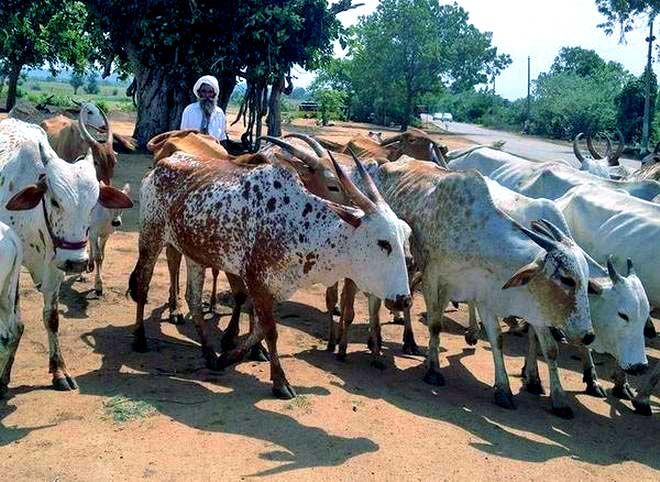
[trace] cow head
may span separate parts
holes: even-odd
[[[354,155],[354,160],[363,183],[366,194],[359,190],[330,152],[329,155],[343,189],[350,200],[365,214],[362,216],[344,216],[340,211],[336,211],[343,219],[348,221],[353,227],[348,243],[348,253],[350,257],[350,278],[363,290],[385,300],[386,307],[393,310],[401,310],[410,306],[411,298],[406,261],[410,256],[410,244],[411,229],[405,222],[398,218],[383,199],[370,176],[360,161]]]
[[[596,339],[591,347],[596,351],[613,355],[622,369],[632,374],[639,374],[648,366],[645,351],[644,329],[650,312],[649,302],[645,291],[634,269],[632,261],[628,259],[628,271],[626,276],[618,273],[610,256],[607,261],[607,268],[610,285],[608,284],[600,295],[590,295],[591,312]]]
[[[83,103],[81,107],[79,121],[81,136],[88,145],[92,153],[97,179],[104,182],[105,184],[110,185],[114,173],[114,169],[117,163],[117,158],[113,148],[113,133],[109,122],[104,112],[92,103]],[[99,141],[90,133],[89,128],[104,135],[105,139]]]
[[[578,144],[584,133],[578,133],[574,139],[573,144],[573,148],[574,154],[580,163],[580,170],[588,172],[598,177],[608,179],[611,177],[605,163],[599,162],[603,158],[596,150],[593,144],[591,136],[587,136],[587,145],[593,157],[591,158],[585,158],[581,152]],[[607,152],[606,156],[609,164],[610,158],[617,166],[618,162],[616,159],[620,153],[614,156],[611,152],[611,144],[608,138],[607,140]]]
[[[420,160],[434,161],[434,157],[431,157],[431,153],[435,153],[435,158],[439,159],[441,167],[447,167],[444,161],[444,156],[447,152],[446,146],[439,145],[423,131],[418,129],[410,129],[402,133],[389,138],[381,143],[381,146],[392,146],[393,150],[389,156],[389,160],[395,160],[404,155]]]
[[[544,219],[532,222],[532,230],[516,224],[523,233],[544,250],[530,263],[522,267],[504,284],[503,289],[507,289],[526,285],[533,295],[535,303],[529,310],[536,319],[528,319],[532,324],[540,323],[564,330],[570,340],[588,345],[595,339],[589,309],[588,293],[601,293],[602,287],[594,280],[590,280],[587,262],[579,247],[557,227]]]
[[[97,202],[110,209],[133,207],[131,200],[121,191],[96,180],[92,159],[90,155],[72,164],[60,159],[51,148],[42,141],[39,144],[39,155],[44,166],[44,171],[35,183],[25,187],[9,199],[5,207],[9,210],[25,210],[38,209],[42,211],[41,223],[38,229],[40,238],[52,254],[52,260],[58,269],[68,272],[81,272],[86,267],[88,260],[86,249],[88,238],[92,209]],[[25,153],[24,147],[19,155]]]
[[[111,209],[109,210],[111,222],[110,223],[113,228],[117,228],[121,227],[122,223],[122,209]],[[121,191],[127,196],[125,197],[130,197],[130,184],[126,183]]]

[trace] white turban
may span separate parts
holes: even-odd
[[[217,80],[214,76],[210,75],[204,75],[197,80],[193,88],[193,92],[195,96],[199,99],[198,91],[202,85],[202,84],[206,84],[213,88],[216,94],[216,96],[219,95],[219,85]]]

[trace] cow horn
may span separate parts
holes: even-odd
[[[305,134],[295,133],[291,133],[282,137],[287,138],[291,137],[300,139],[306,142],[314,151],[320,158],[328,158],[328,153],[327,149],[320,144],[317,140],[310,136]]]
[[[332,162],[340,182],[346,193],[353,202],[366,213],[376,212],[377,208],[376,204],[372,201],[355,186],[341,166],[335,159],[331,152],[329,150],[329,156]]]
[[[79,116],[79,123],[83,136],[88,143],[96,145],[100,143],[89,133],[86,126],[88,112],[84,105],[82,105]]]
[[[301,160],[313,170],[323,169],[323,166],[319,159],[312,156],[303,150],[296,147],[278,138],[270,136],[261,136],[256,141],[265,140],[280,147]]]
[[[555,250],[557,247],[557,242],[550,238],[529,229],[514,220],[514,224],[528,237],[538,245],[545,250],[549,252]]]
[[[362,179],[365,185],[366,190],[367,194],[372,201],[377,204],[380,203],[385,203],[373,180],[365,168],[363,164],[359,159],[355,153],[352,148],[349,147],[348,149],[356,165]]]
[[[593,159],[598,160],[604,159],[603,158],[603,157],[597,150],[593,144],[593,139],[591,135],[587,135],[586,140],[587,148]],[[610,139],[606,137],[608,140]]]
[[[627,258],[627,275],[628,277],[632,275],[636,274],[635,268],[634,267],[633,262],[631,258]]]
[[[622,280],[622,276],[617,272],[612,260],[612,255],[609,255],[607,259],[607,268],[609,276],[613,283],[617,283],[621,281]]]
[[[401,140],[402,136],[402,134],[398,134],[385,140],[381,142],[380,146],[386,146],[396,142],[398,142]]]
[[[109,144],[107,145],[112,145],[113,141],[113,135],[110,123],[105,113],[102,109],[97,107],[103,119],[107,129],[106,135],[106,139],[105,143]]]
[[[441,167],[446,168],[444,169],[449,169],[446,159],[442,152],[435,142],[431,142],[429,146],[429,152],[431,160]]]
[[[582,154],[579,148],[578,143],[584,134],[580,131],[575,137],[573,141],[573,148],[574,154],[580,163],[584,163],[585,159]]]
[[[620,165],[619,159],[622,154],[625,147],[624,136],[618,128],[616,131],[618,139],[618,144],[616,152],[612,156],[608,155],[607,158],[608,164],[611,166],[616,166]]]
[[[566,241],[568,237],[561,229],[551,222],[544,218],[542,218],[537,221],[532,222],[532,225],[537,224],[542,225],[551,234],[551,238],[559,242]]]

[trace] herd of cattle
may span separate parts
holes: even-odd
[[[533,162],[485,145],[449,152],[421,131],[411,130],[385,140],[360,134],[344,146],[300,134],[264,139],[260,151],[232,157],[219,144],[203,151],[172,149],[156,159],[140,188],[139,258],[127,284],[137,307],[133,348],[148,351],[143,314],[158,254],[166,247],[170,274],[170,320],[180,322],[178,271],[183,256],[187,269],[186,299],[208,368],[221,369],[248,357],[267,358],[260,341],[266,341],[274,394],[281,398],[295,397],[278,357],[274,306],[301,287],[320,282],[327,287],[328,349],[345,359],[356,291],[368,294],[370,332],[369,343],[373,364],[382,366],[379,309],[382,300],[393,313],[404,312],[404,352],[419,354],[411,323],[411,292],[420,287],[426,304],[429,337],[424,382],[444,385],[439,359],[443,313],[449,302],[469,304],[470,322],[465,341],[474,343],[482,325],[492,348],[495,370],[495,403],[505,408],[516,408],[504,362],[500,319],[523,318],[529,325],[529,350],[523,373],[525,390],[543,393],[536,360],[539,346],[549,367],[552,410],[563,418],[574,416],[557,374],[558,341],[575,344],[581,351],[587,394],[604,397],[590,352],[608,353],[617,361],[614,395],[632,400],[636,413],[651,415],[650,395],[660,376],[658,363],[635,397],[626,377],[643,373],[648,365],[644,338],[656,336],[649,312],[660,307],[660,181],[660,156],[657,152],[644,159],[640,171],[619,166],[622,144],[613,153],[609,139],[604,157],[587,138],[590,158],[580,151],[577,137],[573,145],[579,165],[571,161]],[[17,285],[22,264],[44,298],[43,317],[49,339],[49,368],[56,390],[72,390],[78,386],[66,366],[58,338],[58,292],[65,275],[96,269],[96,293],[102,294],[101,270],[107,238],[121,222],[121,210],[132,207],[127,184],[122,191],[111,185],[116,161],[111,124],[94,104],[82,104],[78,123],[65,116],[42,120],[41,126],[11,117],[0,122],[0,397],[8,391],[11,369],[22,332]],[[220,355],[212,345],[201,301],[206,268],[226,273],[235,299],[231,320],[222,334]],[[243,307],[250,313],[250,333],[239,337],[239,318]],[[339,301],[339,324],[334,322]],[[337,281],[343,279],[340,297]]]

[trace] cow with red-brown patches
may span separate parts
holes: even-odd
[[[286,299],[300,286],[317,282],[330,286],[343,276],[353,279],[361,288],[382,298],[391,306],[400,309],[410,305],[410,295],[405,265],[401,223],[384,202],[364,168],[358,164],[366,186],[366,194],[358,189],[339,166],[335,165],[339,182],[359,209],[339,205],[313,195],[304,188],[297,175],[284,165],[267,163],[259,166],[242,167],[227,160],[202,161],[180,152],[159,162],[143,181],[141,192],[141,231],[139,241],[139,259],[130,279],[129,291],[137,306],[134,348],[147,350],[143,321],[148,289],[158,254],[167,242],[187,257],[188,287],[186,296],[201,342],[203,355],[209,368],[220,369],[241,360],[251,347],[265,337],[268,346],[274,395],[290,399],[295,393],[286,378],[277,354],[277,332],[273,309],[274,303]],[[253,331],[234,348],[217,356],[209,341],[201,303],[204,267],[225,271],[241,278],[252,301],[257,319]]]

